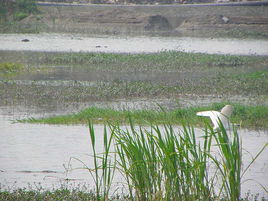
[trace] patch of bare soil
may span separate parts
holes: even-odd
[[[180,32],[184,34],[190,34],[194,32],[198,32],[203,33],[207,32],[211,30],[220,34],[220,32],[225,33],[232,32],[237,32],[237,35],[239,31],[245,34],[250,33],[254,36],[254,33],[256,37],[258,34],[262,34],[264,36],[268,37],[268,34],[266,33],[268,29],[268,17],[266,16],[257,16],[259,17],[251,16],[233,16],[213,15],[209,15],[207,16],[201,17],[197,17],[195,16],[188,19],[184,20],[182,24],[176,28],[176,31]]]

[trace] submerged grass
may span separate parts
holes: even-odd
[[[101,108],[93,107],[88,108],[80,112],[75,114],[58,116],[46,118],[38,119],[33,118],[25,120],[20,120],[20,122],[36,123],[57,124],[85,124],[89,120],[95,123],[103,123],[107,122],[118,123],[129,123],[129,117],[130,115],[134,123],[143,124],[147,124],[147,125],[152,123],[157,124],[178,124],[186,119],[189,124],[196,125],[200,125],[200,122],[202,122],[203,118],[202,119],[195,114],[199,111],[210,110],[215,110],[219,111],[224,105],[228,104],[232,104],[235,108],[232,116],[231,117],[231,121],[236,123],[240,123],[242,127],[253,128],[268,128],[268,110],[267,106],[254,106],[244,105],[233,103],[221,102],[223,103],[215,103],[209,106],[182,108],[174,109],[176,110],[167,111],[160,108],[158,111],[154,110],[119,110]]]

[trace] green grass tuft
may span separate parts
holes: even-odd
[[[119,125],[109,124],[110,134],[109,142],[115,144],[115,151],[106,148],[104,152],[99,154],[95,152],[95,134],[93,124],[89,124],[91,140],[94,154],[93,159],[101,163],[106,158],[110,158],[114,162],[113,169],[118,169],[124,178],[128,189],[129,200],[143,200],[150,201],[161,200],[165,201],[172,200],[176,201],[195,200],[217,200],[242,201],[241,196],[241,180],[248,168],[242,169],[242,146],[239,134],[235,129],[227,133],[222,124],[219,130],[215,132],[211,126],[207,125],[201,136],[203,140],[199,140],[193,128],[183,125],[182,130],[176,130],[170,125],[166,124],[161,127],[154,125],[145,128],[134,125],[130,117],[130,127],[122,129]],[[95,181],[102,181],[97,173],[103,171],[110,171],[110,166],[96,166],[94,171],[97,175],[91,174]],[[254,161],[263,151],[268,145],[267,143],[253,159],[251,165]],[[107,134],[106,128],[104,131],[104,139]],[[104,147],[108,140],[104,140]],[[99,186],[95,182],[96,190]],[[209,170],[211,167],[213,171]]]
[[[254,128],[268,128],[268,106],[255,106],[243,105],[235,103],[221,102],[223,103],[215,103],[209,106],[181,108],[169,111],[157,110],[119,110],[99,108],[95,107],[91,107],[81,111],[81,112],[69,115],[64,115],[46,118],[36,119],[31,118],[26,120],[20,120],[20,122],[36,123],[55,124],[86,124],[89,120],[95,123],[103,123],[107,122],[120,123],[129,123],[129,116],[131,116],[133,122],[139,124],[148,125],[152,123],[157,124],[179,124],[182,122],[186,121],[190,124],[199,126],[205,122],[209,122],[209,119],[199,117],[195,114],[199,111],[211,110],[215,110],[219,111],[227,104],[231,104],[235,107],[234,112],[231,117],[231,121],[237,123],[242,124],[241,127]]]
[[[14,73],[19,72],[25,69],[25,68],[22,64],[14,63],[0,63],[0,73]]]

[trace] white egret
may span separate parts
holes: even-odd
[[[211,120],[214,126],[213,129],[215,130],[219,128],[221,122],[223,126],[226,130],[230,128],[230,123],[229,119],[233,111],[233,106],[229,105],[227,105],[223,107],[220,112],[218,111],[206,111],[198,112],[197,115],[200,116],[210,117]]]

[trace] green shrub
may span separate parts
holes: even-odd
[[[14,20],[19,21],[27,17],[29,15],[27,13],[21,12],[16,12],[16,14],[15,12],[13,16]]]
[[[29,15],[33,13],[37,13],[38,10],[34,0],[18,0],[14,1],[6,0],[1,0],[0,5],[0,19],[6,21],[6,18],[7,20],[9,16],[13,16],[13,20],[21,20]]]
[[[0,73],[12,73],[21,71],[25,68],[24,67],[22,64],[14,63],[0,63]]]
[[[37,11],[37,7],[35,3],[35,0],[17,0],[16,2],[18,11],[24,11],[24,12],[29,14],[32,13],[36,13]]]

